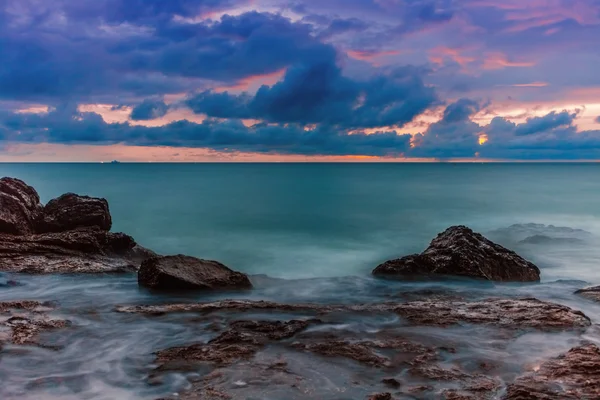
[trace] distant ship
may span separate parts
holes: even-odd
[[[120,162],[121,161],[114,160],[109,163],[111,164],[119,164]]]

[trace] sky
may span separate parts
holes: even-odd
[[[141,162],[348,161],[569,161],[600,160],[600,0],[0,0],[0,161],[137,161]]]

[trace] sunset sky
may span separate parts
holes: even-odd
[[[0,0],[0,161],[271,161],[584,160],[600,160],[600,0]]]

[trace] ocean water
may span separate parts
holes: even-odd
[[[141,244],[163,254],[182,253],[215,260],[252,275],[257,289],[249,293],[222,293],[158,296],[138,288],[135,275],[109,276],[9,276],[25,285],[0,289],[0,301],[24,298],[55,301],[61,305],[52,315],[73,321],[73,328],[43,335],[61,350],[9,347],[0,352],[0,395],[1,399],[154,399],[186,388],[186,376],[172,373],[161,385],[148,385],[146,379],[152,368],[153,352],[169,347],[207,340],[214,335],[202,324],[190,322],[189,316],[167,316],[156,318],[115,314],[115,305],[241,298],[294,302],[345,303],[388,301],[397,292],[435,287],[456,291],[468,297],[531,296],[560,303],[582,310],[596,323],[600,322],[600,306],[572,294],[576,289],[600,282],[600,164],[151,164],[0,164],[0,175],[21,178],[38,190],[43,202],[69,191],[108,199],[115,231],[127,232]],[[542,269],[542,284],[499,285],[470,282],[395,282],[372,279],[370,271],[384,260],[422,251],[437,233],[454,224],[464,224],[513,249],[537,264]],[[581,339],[600,341],[598,333],[583,334],[524,333],[499,352],[488,331],[470,326],[443,330],[424,328],[419,334],[456,341],[467,340],[470,354],[502,360],[501,378],[509,381],[525,366],[569,349]],[[376,387],[349,388],[360,368],[349,362],[336,363],[296,353],[286,355],[291,366],[315,383],[317,399],[362,399]],[[341,321],[336,328],[368,333],[399,321],[376,317]],[[236,399],[294,399],[291,394],[255,392],[237,395]],[[537,235],[549,240],[530,240]]]

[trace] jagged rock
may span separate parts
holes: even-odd
[[[109,209],[108,203],[105,199],[79,195],[71,193],[67,193],[57,198],[52,200],[43,208],[43,212],[37,224],[37,231],[41,233],[52,232],[62,232],[82,228],[95,228],[106,231],[110,230],[112,225],[112,221]]]
[[[61,273],[95,273],[118,272],[132,272],[137,270],[142,261],[157,254],[140,246],[128,235],[91,229],[83,229],[64,232],[17,236],[0,234],[0,271],[36,274]]]
[[[540,271],[534,264],[524,259],[512,251],[492,242],[481,235],[464,226],[454,226],[441,233],[433,240],[428,248],[421,254],[407,256],[400,259],[388,261],[378,266],[373,272],[375,276],[406,278],[415,278],[449,276],[456,276],[495,281],[503,281],[536,282],[540,280]]]
[[[36,190],[17,179],[3,177],[0,181],[0,271],[38,274],[51,273],[92,273],[136,271],[143,260],[156,256],[153,252],[137,245],[133,238],[121,233],[110,233],[111,218],[106,200],[71,194],[66,194],[51,201],[43,208]]]
[[[600,348],[592,343],[574,348],[565,354],[544,363],[533,373],[519,378],[512,384],[508,386],[504,400],[553,400],[600,399]]]
[[[581,289],[574,293],[584,297],[594,301],[600,302],[600,286],[595,286],[597,287],[592,287]]]
[[[7,328],[9,332],[4,332],[0,331],[0,348],[3,343],[11,343],[17,345],[39,345],[38,336],[41,332],[64,328],[70,326],[70,321],[54,319],[49,319],[46,314],[54,308],[52,304],[26,300],[20,301],[0,302],[0,325]]]
[[[0,233],[16,235],[31,234],[34,230],[34,223],[42,209],[39,196],[35,189],[18,179],[5,177],[0,179]]]
[[[544,235],[534,235],[526,238],[518,242],[521,244],[532,244],[536,245],[545,244],[579,244],[584,243],[584,240],[578,238],[560,237],[551,237]]]
[[[397,379],[393,378],[383,378],[381,382],[385,385],[394,389],[397,389],[401,387],[401,384]]]
[[[525,224],[515,224],[505,228],[502,228],[489,232],[490,237],[498,240],[502,243],[509,243],[513,244],[522,243],[542,243],[550,241],[564,241],[568,242],[572,239],[578,242],[584,242],[594,236],[589,232],[580,229],[576,229],[568,227],[559,227],[552,225],[548,225],[531,223]]]
[[[253,287],[247,275],[232,270],[219,262],[204,260],[188,256],[178,255],[176,256],[155,257],[144,261],[141,266],[138,276],[139,285],[158,290],[199,290],[227,288],[234,289],[247,289]]]
[[[214,312],[235,312],[257,310],[265,310],[322,314],[338,312],[373,313],[388,312],[398,314],[413,324],[447,326],[463,323],[492,325],[512,329],[527,328],[545,330],[563,330],[588,328],[591,324],[590,319],[583,313],[562,305],[542,301],[532,298],[523,299],[490,299],[472,302],[438,300],[398,303],[392,302],[384,303],[349,305],[329,305],[304,303],[300,304],[285,304],[265,301],[229,300],[205,303],[197,303],[154,305],[120,306],[116,307],[116,312],[158,315],[168,313],[195,312],[205,313]]]
[[[287,322],[276,321],[238,321],[231,323],[229,329],[207,343],[197,344],[189,346],[179,347],[164,350],[157,352],[157,361],[161,370],[184,369],[199,362],[208,362],[220,365],[226,365],[231,364],[238,360],[250,358],[269,341],[274,341],[286,339],[305,329],[312,323],[316,323],[316,320],[292,320]]]

